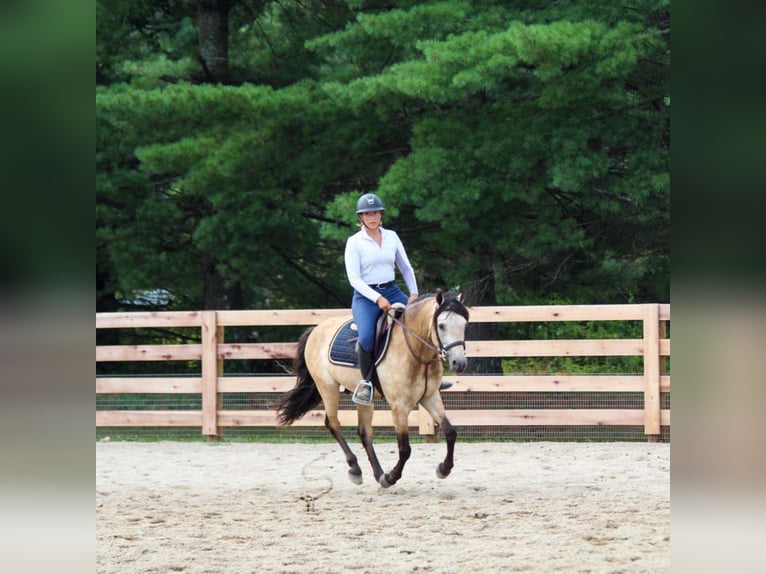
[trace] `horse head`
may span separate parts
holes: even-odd
[[[440,353],[447,361],[450,369],[458,373],[462,373],[468,364],[465,354],[465,329],[469,319],[469,313],[463,302],[463,293],[456,294],[439,290],[436,294],[437,309],[434,315],[434,325]]]

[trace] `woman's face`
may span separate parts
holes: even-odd
[[[380,225],[382,217],[382,211],[371,211],[369,212],[364,212],[360,214],[364,225],[369,228],[375,229]]]

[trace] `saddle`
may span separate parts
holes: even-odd
[[[343,323],[333,337],[329,350],[329,358],[331,363],[342,366],[359,368],[357,349],[358,337],[356,324],[351,319]],[[384,357],[388,348],[393,320],[389,314],[381,313],[376,323],[376,331],[374,348],[375,366],[377,366]],[[399,303],[392,305],[395,318],[399,318],[405,307]]]

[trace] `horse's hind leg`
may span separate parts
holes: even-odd
[[[325,408],[325,426],[335,439],[343,451],[346,460],[349,467],[348,471],[350,480],[355,484],[360,485],[363,483],[362,472],[356,456],[351,449],[342,433],[342,428],[338,415],[338,411],[340,399],[340,394],[337,387],[334,383],[327,383],[325,389],[330,389],[330,392],[325,392],[323,396],[323,401]]]
[[[392,470],[378,479],[379,484],[384,487],[388,487],[393,485],[401,478],[404,467],[411,454],[411,449],[408,432],[408,412],[394,406],[392,406],[392,415],[396,433],[398,448],[398,459],[396,464]]]
[[[434,420],[440,427],[444,434],[447,446],[447,453],[443,462],[438,465],[436,472],[439,478],[445,478],[450,474],[454,464],[454,448],[457,436],[457,432],[447,418],[440,394],[437,392],[426,399],[422,400],[420,404],[427,410]]]
[[[373,409],[372,405],[366,406],[357,405],[358,425],[358,435],[363,446],[366,452],[373,471],[376,482],[380,482],[384,472],[380,464],[375,450],[373,444],[373,434],[372,427]]]
[[[356,456],[353,452],[343,436],[341,427],[337,415],[332,418],[328,415],[325,416],[325,426],[335,439],[343,451],[347,462],[349,466],[349,478],[354,484],[361,485],[363,481],[362,472]]]

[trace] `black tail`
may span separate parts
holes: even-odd
[[[280,425],[290,425],[321,402],[321,396],[311,375],[308,370],[305,360],[305,349],[308,338],[315,327],[311,327],[305,331],[299,339],[297,351],[293,363],[293,370],[297,377],[297,381],[295,387],[283,395],[281,399],[276,403],[277,417]]]

